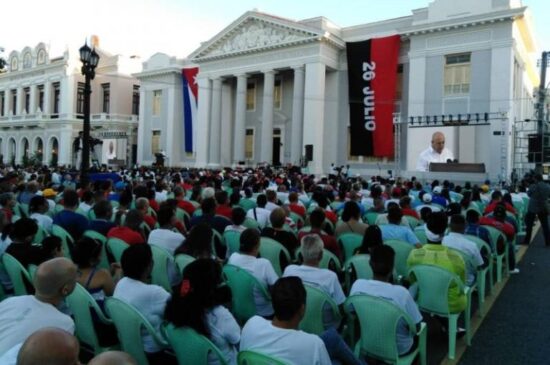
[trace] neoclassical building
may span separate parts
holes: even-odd
[[[76,165],[76,155],[73,150],[73,142],[82,129],[84,86],[84,78],[81,74],[78,48],[64,51],[63,55],[52,57],[44,43],[39,43],[35,48],[27,47],[20,51],[13,51],[9,54],[7,71],[0,74],[0,152],[4,163],[23,164],[30,161],[61,165]],[[91,123],[92,137],[104,140],[103,146],[96,146],[93,154],[99,163],[107,163],[109,159],[121,160],[124,164],[131,163],[136,150],[139,104],[139,82],[130,74],[140,69],[140,60],[111,54],[99,48],[95,48],[101,58],[92,84],[91,105]]]
[[[403,175],[414,174],[417,156],[429,146],[432,133],[437,130],[445,132],[448,147],[461,162],[485,163],[488,177],[496,179],[509,176],[514,163],[516,122],[533,117],[533,91],[538,82],[535,58],[538,51],[529,10],[518,0],[434,0],[428,7],[412,10],[410,16],[341,28],[324,17],[296,21],[254,11],[246,12],[182,61],[158,53],[145,63],[142,73],[135,75],[142,83],[138,160],[151,161],[154,150],[165,149],[170,164],[217,167],[269,163],[300,163],[304,159],[306,146],[311,146],[312,160],[307,164],[311,173],[327,173],[332,165],[350,165],[353,172],[365,174],[399,170]],[[348,75],[347,70],[346,43],[391,35],[401,36],[394,107],[395,153],[393,158],[376,158],[350,155]],[[198,66],[198,108],[193,153],[185,153],[181,147],[183,139],[182,89],[181,68]],[[433,120],[434,116],[472,120],[472,124],[419,125],[418,120]],[[473,119],[486,116],[487,122],[473,125]]]

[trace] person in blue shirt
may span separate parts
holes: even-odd
[[[86,229],[88,229],[88,219],[83,215],[75,212],[79,204],[79,200],[77,192],[71,189],[65,189],[63,195],[63,201],[64,209],[55,215],[53,219],[53,224],[59,225],[67,231],[75,241],[81,237]]]
[[[381,225],[380,228],[382,232],[382,237],[384,241],[394,239],[403,241],[408,243],[418,248],[422,247],[419,240],[410,227],[406,226],[400,226],[401,222],[402,214],[401,208],[396,204],[392,204],[388,206],[388,224]]]
[[[467,223],[466,228],[464,234],[475,236],[480,238],[490,245],[491,244],[490,239],[489,231],[484,227],[479,224],[480,215],[477,211],[473,209],[469,209],[466,213],[466,219]]]

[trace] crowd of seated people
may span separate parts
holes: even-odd
[[[506,249],[509,273],[519,273],[515,260],[515,240],[524,226],[529,178],[514,188],[466,184],[462,187],[447,181],[424,184],[415,180],[349,177],[340,174],[320,177],[300,173],[296,168],[273,169],[269,166],[241,170],[161,169],[138,168],[109,174],[109,180],[81,182],[79,174],[59,168],[35,170],[0,170],[0,255],[12,255],[34,277],[27,284],[29,296],[16,297],[9,273],[0,267],[0,357],[16,359],[42,331],[52,331],[52,337],[69,343],[74,340],[74,323],[69,309],[57,305],[72,292],[77,283],[89,292],[107,316],[105,305],[111,296],[130,304],[147,319],[158,336],[165,336],[162,326],[189,327],[214,343],[229,364],[236,364],[239,351],[253,350],[293,364],[324,364],[336,359],[345,364],[359,364],[374,360],[369,356],[353,354],[345,305],[350,296],[367,295],[388,300],[405,312],[417,326],[423,320],[418,307],[416,278],[396,275],[397,266],[435,265],[456,275],[466,286],[474,285],[480,268]],[[236,266],[250,273],[270,294],[268,299],[254,287],[255,315],[242,324],[234,316],[231,290],[223,273],[224,265]],[[325,302],[323,309],[321,333],[305,333],[299,329],[307,311],[306,288],[318,288],[337,308],[338,320]],[[143,349],[151,365],[177,363],[176,357],[149,334],[142,333]],[[400,356],[413,352],[420,344],[401,321],[395,339]],[[466,298],[457,285],[451,285],[447,293],[450,313],[462,313]],[[117,343],[116,327],[101,325],[97,316],[92,316],[102,345]],[[157,264],[154,251],[160,249],[168,259],[165,274],[169,287],[152,279]],[[224,238],[224,231],[239,234],[238,252],[230,252]],[[388,241],[402,242],[410,253],[405,263]],[[262,254],[262,237],[279,248],[281,255]],[[120,363],[133,363],[131,358],[113,352],[95,361],[120,356]],[[485,241],[492,252],[483,252],[472,237]],[[31,319],[49,312],[57,322]],[[12,328],[24,309],[26,325]],[[180,256],[193,261],[182,267],[175,263]],[[219,362],[211,353],[206,361],[213,365]],[[120,258],[112,245],[123,244]],[[364,265],[364,270],[349,264],[361,255],[354,265]],[[343,280],[353,271],[348,286]],[[495,229],[503,234],[497,237],[491,231]]]

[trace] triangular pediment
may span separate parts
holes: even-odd
[[[188,57],[197,62],[234,56],[249,53],[253,53],[265,50],[276,48],[286,47],[298,44],[311,42],[320,40],[323,36],[324,32],[304,25],[297,22],[260,13],[254,12],[247,12],[217,35],[203,45]]]

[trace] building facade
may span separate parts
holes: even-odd
[[[159,116],[156,133],[167,137],[160,142],[174,165],[189,165],[215,167],[269,163],[302,163],[306,146],[312,146],[309,171],[317,174],[329,172],[332,164],[349,165],[354,173],[368,174],[397,170],[403,175],[414,174],[418,154],[429,146],[432,133],[438,129],[446,134],[447,146],[461,162],[485,163],[490,179],[507,177],[513,165],[513,130],[515,122],[533,117],[533,88],[539,83],[534,58],[537,48],[529,10],[518,0],[434,0],[428,7],[414,10],[410,16],[349,27],[339,27],[324,17],[295,21],[253,11],[244,14],[191,54],[186,61],[172,62],[172,80],[163,84],[163,102],[160,107],[167,117]],[[346,43],[390,35],[401,35],[396,97],[394,102],[395,158],[386,159],[349,155],[349,109]],[[196,150],[190,155],[182,155],[180,145],[183,140],[181,102],[181,69],[186,63],[198,66],[198,111],[196,127]],[[142,112],[140,116],[140,158],[146,161],[153,142],[151,109],[160,86],[151,84],[150,94],[142,96]],[[488,121],[479,125],[422,127],[409,121],[419,118],[449,116],[472,119],[486,114]],[[148,61],[143,74],[137,76],[149,91],[148,75],[166,71],[166,64],[155,64],[163,55],[157,55]]]
[[[84,77],[80,73],[81,66],[78,50],[65,51],[60,57],[51,57],[45,44],[39,43],[35,48],[27,47],[20,52],[12,51],[8,58],[8,70],[0,75],[0,151],[3,163],[56,165],[75,166],[77,158],[75,150],[79,143],[74,143],[83,127]],[[95,49],[101,57],[91,86],[92,90],[90,103],[91,117],[91,137],[103,140],[103,145],[97,145],[91,155],[99,164],[117,162],[125,165],[132,162],[136,147],[139,106],[139,82],[130,75],[141,67],[139,60],[110,54],[99,48]]]

